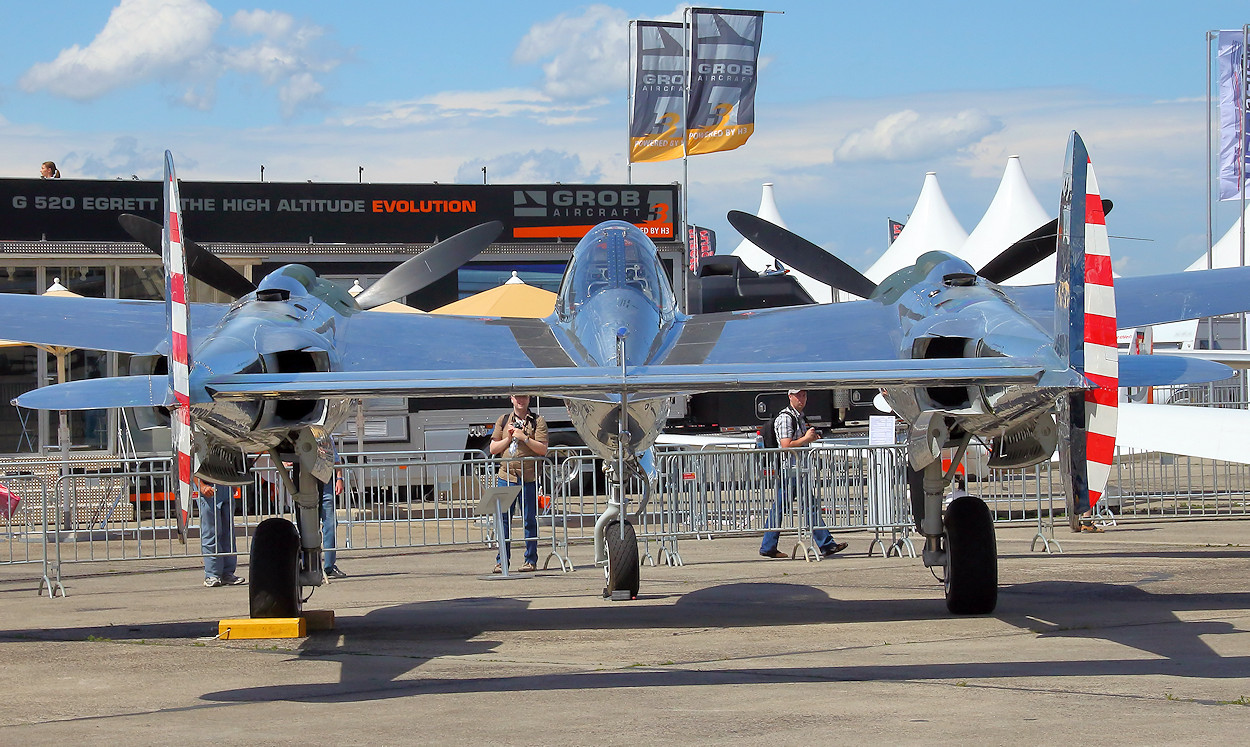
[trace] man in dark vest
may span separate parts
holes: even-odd
[[[799,389],[792,389],[788,391],[790,405],[779,412],[772,423],[778,446],[783,449],[794,449],[808,446],[819,438],[818,432],[807,424],[803,411],[807,401],[807,391]],[[789,511],[792,504],[792,498],[797,492],[797,461],[791,454],[781,458],[776,498],[764,526],[769,529],[780,526],[783,514]],[[847,543],[835,541],[826,528],[812,528],[812,538],[819,552],[826,558],[847,548]],[[780,533],[776,531],[765,532],[759,555],[770,558],[791,557],[778,549]],[[823,522],[820,515],[820,502],[814,496],[803,501],[810,527],[819,527]]]

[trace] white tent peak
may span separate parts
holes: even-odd
[[[352,287],[348,290],[349,294],[353,297],[357,296],[364,291],[359,279],[356,279]]]
[[[525,284],[525,282],[521,279],[516,271],[512,271],[511,276],[504,284],[507,285]]]
[[[878,283],[895,271],[914,263],[921,253],[937,250],[957,254],[969,235],[954,215],[944,197],[935,172],[927,172],[920,194],[905,226],[895,241],[865,274],[871,280]]]
[[[1248,205],[1245,215],[1239,217],[1226,233],[1212,245],[1212,269],[1227,268],[1241,266],[1241,232],[1244,218],[1250,214],[1250,205]],[[1196,260],[1187,267],[1185,271],[1207,270],[1207,257],[1205,251]],[[1247,246],[1247,254],[1250,259],[1250,237],[1248,237]]]
[[[771,255],[745,238],[730,254],[739,257],[747,267],[756,272],[761,272],[776,265],[776,260]],[[760,205],[756,213],[757,216],[783,228],[788,227],[781,216],[776,203],[773,183],[763,183]],[[793,268],[787,268],[789,273],[817,303],[827,303],[832,301],[832,289],[827,285],[815,280]]]
[[[53,283],[45,290],[45,294],[50,293],[64,292],[68,291],[68,288],[61,284],[59,277],[55,277]]]
[[[978,270],[983,267],[1009,246],[1052,219],[1034,194],[1025,175],[1019,156],[1013,155],[1008,158],[998,189],[987,210],[957,254]],[[1005,282],[1014,285],[1053,283],[1055,274],[1055,260],[1052,256]]]

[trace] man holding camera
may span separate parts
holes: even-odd
[[[819,434],[814,427],[808,426],[803,411],[807,402],[807,391],[800,389],[788,390],[789,406],[781,410],[772,422],[778,446],[783,449],[804,447],[818,440]],[[797,492],[797,467],[794,458],[783,457],[775,502],[767,518],[766,528],[779,527],[783,513],[790,510],[792,498]],[[835,541],[826,528],[812,528],[812,538],[823,557],[829,557],[847,548],[847,543]],[[778,549],[780,533],[776,531],[765,532],[759,555],[770,558],[791,557]],[[811,527],[819,527],[823,522],[820,515],[820,502],[814,496],[803,501]]]
[[[535,572],[538,558],[537,541],[537,476],[541,460],[548,451],[548,427],[544,418],[529,411],[530,395],[511,395],[512,411],[503,415],[496,421],[489,448],[491,455],[503,455],[497,479],[497,486],[501,487],[521,484],[521,490],[518,499],[521,503],[525,541],[524,563],[518,571]],[[509,507],[503,523],[504,536],[500,544],[510,561],[510,525],[516,500]],[[502,573],[501,557],[497,557],[493,573]]]

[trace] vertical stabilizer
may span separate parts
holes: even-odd
[[[189,328],[189,311],[187,299],[186,258],[183,242],[183,226],[178,185],[171,152],[165,151],[164,190],[165,217],[162,238],[163,259],[166,278],[166,299],[170,322],[171,346],[169,365],[170,386],[175,402],[171,416],[171,431],[176,462],[178,485],[178,499],[177,514],[179,538],[185,544],[191,511],[192,437],[189,384],[190,359]]]
[[[1056,344],[1059,354],[1067,357],[1071,366],[1098,387],[1065,397],[1060,402],[1059,425],[1061,460],[1069,518],[1073,528],[1079,528],[1079,517],[1100,499],[1108,480],[1114,454],[1117,419],[1118,383],[1118,358],[1115,303],[1108,235],[1098,186],[1086,148],[1078,133],[1072,132],[1068,146],[1061,203],[1056,256]]]

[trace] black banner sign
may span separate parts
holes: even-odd
[[[676,241],[679,219],[677,185],[505,185],[339,184],[235,182],[182,182],[180,188],[187,236],[198,242],[277,243],[430,243],[486,221],[500,220],[506,227],[498,242],[539,242],[580,238],[593,225],[613,218],[632,222],[657,241]],[[132,241],[116,221],[120,213],[133,213],[161,222],[161,182],[0,178],[0,241]]]

